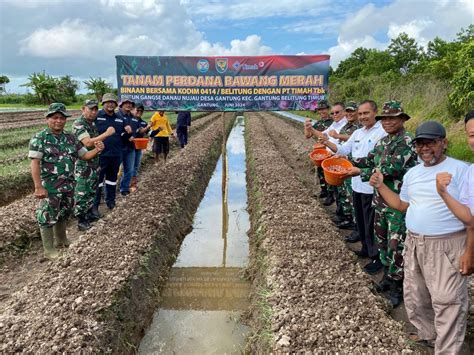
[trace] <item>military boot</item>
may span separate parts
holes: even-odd
[[[55,241],[56,239],[56,247],[61,248],[65,248],[69,247],[70,243],[70,242],[67,238],[66,231],[67,225],[67,221],[65,220],[58,220],[58,222],[53,226]]]
[[[58,252],[54,246],[54,236],[53,227],[41,227],[40,230],[41,236],[44,252],[44,257],[52,261],[56,260],[59,256]]]
[[[77,227],[79,231],[83,231],[87,230],[91,228],[91,226],[88,220],[86,215],[80,215],[82,216],[78,216],[78,223]]]
[[[97,206],[94,205],[90,210],[87,215],[88,222],[94,222],[100,219],[102,216],[99,211]]]
[[[394,308],[398,307],[403,301],[403,281],[401,280],[394,280],[387,295],[388,300],[389,300],[393,307]]]

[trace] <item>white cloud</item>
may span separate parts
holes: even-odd
[[[60,24],[49,29],[41,28],[35,31],[21,42],[20,54],[46,58],[89,58],[109,60],[116,54],[153,55],[264,55],[272,52],[271,48],[262,44],[260,35],[249,35],[244,40],[237,39],[230,41],[230,48],[219,43],[214,44],[204,40],[202,34],[190,28],[184,32],[181,41],[175,42],[169,39],[175,37],[180,33],[170,33],[166,37],[166,30],[154,35],[142,27],[137,25],[126,27],[120,32],[107,28],[92,26],[78,19],[73,20],[65,20]]]
[[[471,0],[440,1],[436,0],[396,0],[384,7],[377,7],[371,3],[366,5],[354,14],[347,17],[346,21],[341,24],[339,29],[338,44],[330,48],[328,52],[332,55],[331,63],[334,68],[355,49],[361,47],[383,49],[387,47],[391,39],[396,38],[400,33],[404,32],[415,39],[420,45],[426,45],[428,41],[438,36],[446,40],[452,40],[461,27],[468,27],[474,17],[474,7]],[[381,42],[375,38],[377,33],[385,34],[389,41]]]
[[[406,33],[409,36],[416,39],[418,43],[425,46],[431,38],[425,38],[422,34],[425,29],[433,25],[433,21],[425,19],[418,19],[402,24],[390,23],[388,29],[388,34],[387,32],[389,38],[395,38],[402,33]]]
[[[190,8],[193,14],[206,16],[209,18],[234,19],[238,20],[256,18],[265,18],[279,16],[285,17],[307,15],[315,16],[319,14],[332,6],[331,1],[327,0],[294,0],[290,1],[286,0],[259,1],[251,0],[243,0],[233,3],[227,3],[215,1],[190,0],[182,2]]]

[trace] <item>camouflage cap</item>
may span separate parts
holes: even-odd
[[[84,102],[84,106],[89,108],[91,109],[95,107],[97,107],[98,109],[99,104],[98,106],[98,101],[93,99],[89,99]]]
[[[102,105],[106,102],[111,101],[116,103],[117,105],[118,103],[118,101],[116,95],[112,93],[108,93],[104,94],[101,101]]]
[[[322,100],[318,101],[318,102],[316,110],[321,109],[325,109],[330,108],[330,106],[327,100]]]
[[[348,101],[345,105],[345,110],[348,111],[356,111],[358,107],[358,104],[354,101]]]
[[[121,99],[119,103],[119,107],[121,107],[124,103],[128,102],[132,104],[133,108],[135,106],[135,102],[132,99],[126,98],[122,99]]]
[[[376,116],[377,121],[383,118],[384,117],[396,117],[400,116],[400,117],[405,119],[406,120],[410,119],[410,116],[404,112],[402,107],[401,102],[395,100],[391,100],[384,103],[381,114]]]
[[[49,107],[47,112],[44,115],[46,118],[56,113],[60,113],[65,117],[70,117],[71,115],[67,113],[66,108],[66,106],[62,103],[52,103]]]

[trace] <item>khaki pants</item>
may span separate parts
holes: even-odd
[[[435,340],[435,354],[459,354],[465,337],[468,306],[468,297],[467,278],[461,275],[459,269],[459,259],[465,249],[466,239],[466,230],[459,232],[433,237],[416,234],[409,231],[405,242],[404,257],[404,298],[408,319],[417,328],[419,337],[426,340]]]

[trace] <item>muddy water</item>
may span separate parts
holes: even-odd
[[[172,269],[169,280],[162,294],[163,298],[160,309],[154,315],[153,323],[140,344],[139,354],[224,354],[241,353],[248,329],[238,321],[241,313],[248,305],[249,284],[240,277],[248,259],[248,241],[246,232],[249,228],[249,217],[246,210],[247,202],[245,172],[245,154],[243,118],[238,117],[226,143],[222,149],[222,154],[199,207],[194,217],[193,230],[185,239],[176,262]]]

